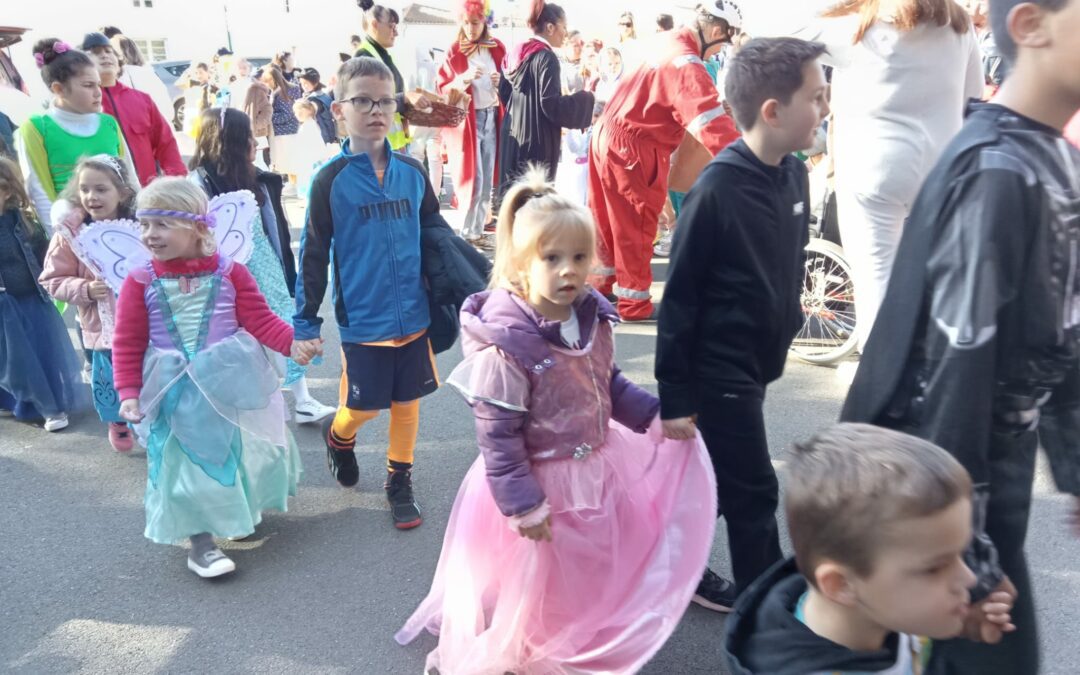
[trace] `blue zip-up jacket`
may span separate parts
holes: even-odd
[[[421,270],[420,220],[438,212],[439,204],[422,165],[410,157],[386,150],[389,158],[381,188],[368,155],[351,153],[346,139],[341,153],[320,170],[313,180],[300,248],[294,326],[296,340],[319,338],[322,320],[317,314],[326,290],[328,265],[333,268],[335,314],[342,342],[359,343],[396,339],[425,330],[430,324],[429,305]]]

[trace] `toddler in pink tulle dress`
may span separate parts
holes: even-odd
[[[426,668],[444,675],[586,673],[627,673],[639,670],[670,636],[688,605],[707,562],[713,534],[716,493],[711,464],[700,440],[666,441],[660,432],[658,399],[625,378],[614,363],[613,325],[619,318],[610,303],[584,283],[596,249],[594,227],[588,210],[555,193],[541,172],[531,172],[507,194],[499,218],[493,289],[470,297],[461,313],[464,359],[448,379],[474,410],[480,452],[457,494],[431,591],[395,637],[405,645],[425,629],[440,637],[438,647],[429,655]]]

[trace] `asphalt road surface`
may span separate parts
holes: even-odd
[[[307,472],[287,514],[269,513],[250,540],[222,545],[238,566],[238,572],[220,580],[202,581],[186,569],[183,549],[153,544],[142,537],[145,452],[120,455],[110,449],[103,426],[92,413],[75,418],[69,428],[56,434],[0,418],[0,671],[24,673],[155,673],[159,672],[298,673],[422,673],[425,655],[436,643],[429,635],[401,648],[391,638],[427,591],[438,558],[444,530],[457,487],[477,453],[468,407],[446,387],[423,401],[414,481],[426,520],[419,529],[402,532],[392,527],[382,488],[388,427],[385,414],[362,430],[357,443],[362,479],[357,489],[341,489],[326,470],[325,450],[315,427],[294,428]],[[1041,462],[1027,547],[1036,587],[1046,675],[1075,674],[1077,637],[1080,633],[1080,543],[1065,530],[1067,500],[1056,494]],[[828,369],[791,362],[783,379],[769,390],[766,419],[775,464],[782,467],[790,445],[836,419],[845,389]],[[675,634],[644,673],[726,673],[720,649],[724,617],[692,605]],[[617,329],[618,360],[627,376],[655,392],[652,377],[655,326],[637,325]],[[324,403],[335,400],[339,367],[337,336],[329,306],[324,304],[327,363],[310,371],[312,390]],[[711,561],[716,570],[729,570],[722,525]],[[445,377],[461,357],[458,347],[438,357],[440,371]],[[289,204],[295,226],[301,222],[297,202]],[[662,281],[667,264],[658,260],[653,267]]]

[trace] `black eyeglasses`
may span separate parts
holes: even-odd
[[[397,102],[395,98],[383,98],[376,100],[362,95],[345,100],[349,103],[362,112],[371,113],[378,107],[383,114],[389,115],[397,111]]]

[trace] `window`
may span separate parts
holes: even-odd
[[[148,62],[156,62],[165,60],[167,58],[166,43],[165,39],[143,39],[133,38],[133,40],[142,52]]]
[[[153,8],[153,0],[133,0],[133,7],[138,7]]]

